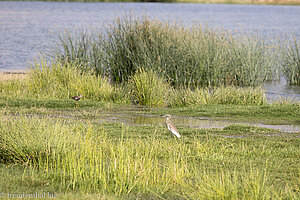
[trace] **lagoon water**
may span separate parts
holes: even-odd
[[[200,24],[212,27],[220,27],[234,32],[243,33],[256,33],[261,35],[266,38],[281,38],[286,34],[293,34],[300,40],[300,6],[242,5],[203,4],[155,3],[72,3],[50,2],[5,2],[0,2],[0,71],[5,71],[24,70],[39,54],[39,52],[44,51],[53,43],[53,39],[61,32],[67,29],[93,27],[104,27],[113,22],[116,17],[121,17],[130,13],[135,16],[139,16],[146,15],[152,18],[179,23],[188,26]],[[296,98],[300,97],[300,88],[295,88],[293,92],[287,91],[283,92],[296,94]]]

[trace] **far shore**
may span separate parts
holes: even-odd
[[[26,71],[9,71],[5,72],[0,72],[0,81],[4,81],[16,79],[21,79],[25,77],[26,77],[27,73]]]
[[[47,0],[47,2],[124,2],[149,2],[154,3],[152,2],[169,3],[204,3],[223,4],[239,4],[268,5],[300,5],[300,0],[124,0],[120,1],[116,0]],[[12,0],[15,1],[37,1],[35,0]],[[0,0],[0,1],[4,1],[5,0]],[[44,0],[39,0],[42,1]]]
[[[300,0],[177,0],[177,2],[184,3],[210,3],[227,4],[257,4],[274,5],[300,5]]]

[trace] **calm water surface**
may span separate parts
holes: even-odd
[[[252,5],[232,5],[210,4],[191,4],[147,3],[71,3],[49,2],[0,2],[0,71],[5,71],[22,70],[37,57],[39,52],[44,50],[52,44],[54,36],[63,31],[70,28],[95,27],[100,27],[105,26],[112,22],[116,17],[131,13],[138,16],[146,15],[163,20],[167,20],[181,23],[187,26],[198,24],[202,24],[214,27],[221,27],[236,32],[257,33],[267,38],[281,37],[285,34],[293,34],[300,40],[300,6],[274,6]],[[300,100],[300,88],[291,90],[283,90],[283,93],[291,93]],[[281,91],[275,91],[276,94]]]

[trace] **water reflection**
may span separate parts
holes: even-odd
[[[223,121],[215,121],[207,119],[191,118],[176,118],[172,117],[172,122],[178,126],[186,126],[192,128],[206,129],[215,128],[223,128],[229,125],[233,124],[234,123]],[[143,116],[136,116],[132,118],[131,117],[130,122],[133,124],[138,124],[157,125],[161,125],[161,126],[165,125],[165,118],[157,117],[156,118],[152,117],[147,117],[147,118]]]
[[[279,130],[283,132],[287,132],[289,133],[296,132],[300,132],[300,125],[273,125],[257,124],[253,124],[253,125],[264,128],[267,128]]]
[[[282,79],[281,77],[280,82],[270,81],[265,83],[263,87],[266,92],[266,96],[269,102],[270,101],[271,102],[275,100],[275,101],[283,98],[288,99],[294,101],[300,101],[300,86],[293,86],[287,85],[286,81],[283,77]]]
[[[202,129],[210,129],[214,128],[221,129],[226,127],[232,125],[236,124],[251,125],[264,128],[268,128],[282,131],[283,132],[300,132],[300,125],[270,125],[250,123],[243,123],[233,122],[218,120],[213,120],[205,118],[192,118],[176,117],[172,117],[173,123],[177,126],[183,126],[191,128]],[[130,125],[148,125],[165,126],[165,118],[160,116],[150,115],[140,115],[120,114],[122,115],[114,114],[104,114],[103,117],[96,119],[96,122],[102,121],[118,123],[122,123]]]

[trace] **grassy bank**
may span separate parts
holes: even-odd
[[[44,118],[34,118],[21,117],[13,118],[1,117],[1,161],[27,167],[21,178],[15,179],[10,177],[2,187],[4,192],[8,192],[11,187],[17,192],[23,192],[20,186],[26,181],[31,191],[35,189],[39,191],[44,189],[63,198],[67,194],[75,192],[80,193],[79,197],[98,194],[98,196],[130,199],[136,197],[146,199],[157,198],[172,199],[176,198],[189,199],[210,199],[214,198],[237,199],[297,199],[299,160],[299,139],[288,136],[276,137],[267,137],[263,135],[275,132],[267,129],[254,129],[250,132],[253,136],[242,138],[225,138],[215,135],[238,134],[249,134],[249,127],[233,127],[218,131],[212,130],[194,130],[179,128],[184,137],[181,141],[169,136],[165,128],[149,126],[135,127],[124,125],[112,124],[82,123]],[[2,174],[10,168],[19,168],[11,166],[7,168],[2,166]],[[42,183],[38,188],[36,183]]]
[[[87,72],[84,73],[71,64],[66,63],[62,64],[57,63],[50,66],[43,65],[34,67],[29,70],[26,78],[0,82],[0,90],[1,98],[7,100],[8,105],[12,99],[21,99],[44,100],[48,99],[59,100],[66,100],[71,98],[72,96],[82,94],[85,100],[94,101],[118,103],[133,103],[148,107],[179,107],[191,105],[220,104],[247,105],[263,105],[267,104],[265,95],[262,89],[249,87],[245,88],[231,87],[198,88],[194,90],[188,89],[174,89],[165,81],[152,71],[140,71],[130,78],[128,84],[121,85],[119,84],[112,84],[107,78],[93,75]]]
[[[21,194],[50,192],[60,199],[155,199],[159,198],[170,199],[299,199],[299,189],[299,133],[287,134],[273,130],[251,126],[233,125],[222,130],[216,129],[191,129],[177,126],[182,136],[182,140],[171,137],[165,127],[155,126],[133,126],[118,124],[104,123],[99,120],[103,113],[153,114],[158,115],[169,113],[178,116],[222,118],[229,120],[285,124],[299,124],[300,108],[298,104],[247,105],[230,103],[197,103],[182,105],[176,108],[145,109],[134,106],[129,108],[127,103],[118,104],[109,99],[100,100],[91,96],[79,101],[79,108],[75,108],[75,103],[66,96],[58,94],[65,90],[54,74],[57,70],[70,70],[66,67],[60,68],[55,67],[29,72],[26,78],[2,81],[8,90],[2,90],[0,101],[0,158],[1,162],[0,169],[0,186],[2,194],[14,193]],[[35,77],[45,72],[47,76],[43,76],[45,85],[33,93],[27,84],[41,79]],[[72,75],[65,73],[56,73],[60,77],[72,77]],[[84,80],[85,74],[76,75],[79,80]],[[19,80],[22,86],[16,86]],[[57,90],[50,90],[55,86]],[[249,95],[249,90],[244,91]]]

